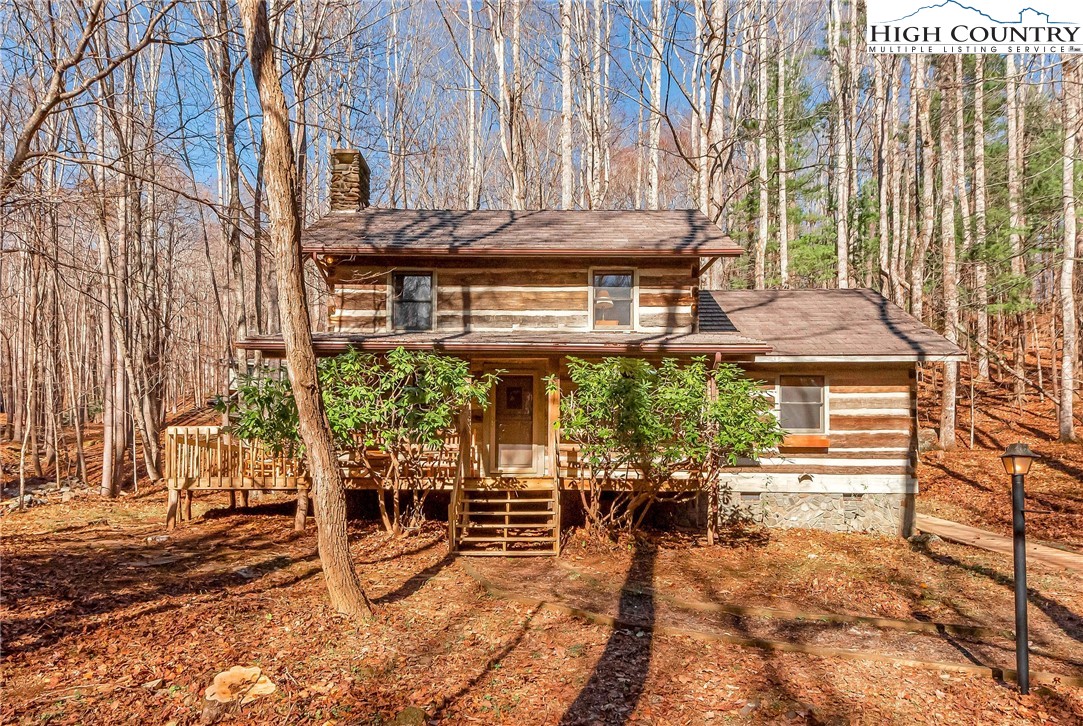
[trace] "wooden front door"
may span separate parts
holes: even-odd
[[[497,383],[495,407],[495,468],[498,473],[536,473],[534,409],[534,395],[535,377],[531,375],[506,375]]]

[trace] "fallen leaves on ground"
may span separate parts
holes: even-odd
[[[207,686],[228,664],[256,667],[278,687],[275,692],[219,716],[224,723],[369,724],[415,719],[418,708],[436,722],[493,724],[618,723],[687,724],[748,720],[765,722],[956,723],[1071,722],[1083,719],[1083,692],[1062,686],[1036,688],[1028,698],[991,679],[797,654],[773,653],[653,633],[648,626],[612,629],[490,596],[446,552],[443,523],[433,521],[414,536],[391,539],[371,521],[350,521],[352,556],[379,616],[373,624],[351,623],[328,607],[312,530],[294,537],[290,499],[267,496],[247,513],[224,511],[225,495],[200,496],[195,519],[161,540],[164,496],[160,489],[137,500],[57,503],[5,518],[0,548],[4,569],[0,720],[6,723],[89,724],[199,722]],[[694,538],[656,537],[653,574],[643,568],[629,542],[602,546],[575,534],[559,561],[532,558],[482,563],[525,592],[562,574],[560,594],[620,613],[619,588],[630,578],[652,578],[660,593],[769,606],[788,604],[829,611],[1011,626],[1010,559],[943,543],[920,549],[895,539],[795,531],[774,533],[733,546],[697,547]],[[1033,574],[1032,627],[1035,645],[1061,657],[1083,641],[1081,584],[1056,573]],[[780,635],[862,647],[903,647],[909,643],[860,628],[803,628]],[[655,605],[656,617],[685,617],[664,603]],[[946,637],[936,648],[952,648],[956,662],[968,660]],[[628,612],[643,614],[641,601],[628,601]],[[747,620],[752,631],[774,625]]]
[[[1055,545],[1067,545],[1083,552],[1083,444],[1057,442],[1056,406],[1050,397],[1028,390],[1022,401],[1017,401],[1010,385],[982,381],[975,384],[976,396],[971,407],[968,367],[963,365],[957,412],[956,448],[952,451],[931,451],[921,454],[918,472],[920,491],[918,502],[919,511],[1008,535],[1012,533],[1011,483],[999,458],[1010,443],[1027,442],[1039,455],[1026,479],[1028,536]],[[932,377],[925,376],[919,390],[919,426],[932,429],[939,427],[940,395]],[[1077,397],[1077,419],[1083,422],[1083,397]],[[973,412],[974,448],[970,447]],[[1078,428],[1083,437],[1083,423]]]

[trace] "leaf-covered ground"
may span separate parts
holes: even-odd
[[[929,660],[1011,666],[1011,564],[1006,557],[940,542],[918,547],[897,539],[778,531],[729,546],[703,547],[672,537],[604,548],[573,535],[561,559],[472,559],[468,564],[504,590],[622,617],[631,624],[615,630],[549,610],[490,596],[447,550],[439,522],[418,535],[392,541],[371,522],[351,521],[353,558],[379,613],[374,623],[346,622],[328,611],[312,531],[294,537],[289,502],[262,504],[246,514],[225,512],[223,494],[197,500],[196,519],[162,540],[163,494],[157,491],[111,503],[92,497],[46,505],[1,519],[3,644],[1,720],[5,723],[103,724],[199,723],[204,716],[203,692],[216,674],[235,665],[259,666],[278,690],[222,717],[225,723],[373,724],[390,722],[408,706],[421,707],[435,722],[488,724],[621,723],[1071,723],[1083,720],[1083,690],[1059,684],[1037,688],[1028,698],[989,678],[871,662],[772,652],[652,631],[652,626],[679,626],[705,633],[749,635]],[[1031,616],[1035,669],[1083,676],[1083,585],[1077,577],[1033,569]],[[833,625],[775,617],[738,617],[699,612],[680,606],[688,600],[985,625],[992,631],[982,638],[913,634],[857,624]]]
[[[1019,441],[1028,443],[1042,458],[1034,463],[1026,481],[1028,535],[1047,543],[1065,545],[1083,551],[1083,445],[1057,443],[1056,405],[1049,399],[1030,389],[1020,406],[1010,388],[991,383],[977,384],[975,405],[971,407],[969,381],[964,364],[957,415],[956,449],[950,452],[928,451],[920,456],[918,509],[929,514],[1010,535],[1012,530],[1010,480],[1005,474],[999,458],[1007,445]],[[922,427],[931,429],[939,427],[940,395],[928,377],[921,388],[920,417]],[[1083,438],[1083,397],[1077,397],[1078,430]],[[970,447],[972,410],[974,448]]]

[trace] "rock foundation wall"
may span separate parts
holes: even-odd
[[[913,494],[858,494],[788,493],[767,492],[756,494],[734,494],[730,501],[755,522],[774,528],[807,528],[838,532],[866,532],[896,536],[910,536],[912,526]]]

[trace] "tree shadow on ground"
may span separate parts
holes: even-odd
[[[17,536],[5,544],[11,547],[5,557],[5,609],[18,615],[4,619],[4,655],[37,651],[76,634],[86,634],[110,625],[111,619],[126,611],[137,617],[174,610],[197,598],[220,597],[225,593],[255,582],[266,589],[263,578],[292,564],[316,559],[316,553],[291,551],[288,544],[260,531],[238,531],[243,523],[224,520],[173,533],[164,544],[122,531],[105,532],[103,537],[84,538],[74,531],[53,539],[48,549],[19,552]],[[41,608],[50,601],[53,607]]]
[[[248,516],[293,516],[296,508],[296,500],[280,500],[282,501],[262,502],[257,504],[239,505],[234,507],[224,506],[207,509],[201,517],[205,520],[215,520],[239,515]]]
[[[477,686],[487,675],[500,666],[503,660],[518,647],[529,630],[535,617],[542,607],[538,605],[530,609],[513,637],[493,655],[483,663],[474,675],[470,676],[456,692],[445,696],[434,706],[434,716],[438,718],[454,707],[455,703]]]
[[[621,621],[638,623],[635,627],[616,624],[609,638],[604,651],[585,685],[560,720],[560,724],[567,726],[578,724],[624,724],[635,709],[643,693],[650,666],[653,646],[653,629],[655,621],[655,603],[652,591],[642,592],[635,591],[635,582],[653,582],[657,550],[653,544],[637,537],[633,555],[620,596],[617,616]]]
[[[785,720],[802,719],[810,723],[848,723],[847,709],[838,707],[845,702],[833,685],[830,665],[820,668],[812,658],[805,659],[800,667],[804,670],[816,672],[819,676],[816,680],[824,697],[820,699],[822,705],[815,705],[799,694],[799,687],[786,674],[786,663],[780,654],[764,650],[744,649],[745,653],[753,657],[759,656],[762,669],[762,676],[766,683],[759,697],[750,698],[738,712],[738,716],[751,720],[755,714],[764,719],[768,718],[763,712],[766,700],[783,705],[786,711]],[[751,639],[757,637],[750,625],[749,617],[734,614],[724,621],[739,635]],[[722,602],[726,597],[719,593],[712,582],[706,581],[703,585],[707,602]],[[795,628],[815,627],[814,623],[794,623]]]
[[[441,559],[410,577],[401,585],[394,590],[378,597],[373,600],[373,604],[388,604],[398,602],[412,595],[422,588],[425,584],[453,562],[455,557],[448,552]]]
[[[1060,630],[1073,639],[1083,643],[1083,617],[1060,603],[1040,593],[1033,588],[1028,588],[1028,601],[1042,611]],[[911,545],[914,550],[938,564],[959,568],[971,573],[978,574],[986,577],[995,583],[1004,587],[1014,589],[1014,578],[982,565],[963,562],[949,554],[932,551],[926,543],[916,542]]]
[[[988,493],[993,493],[992,488],[950,467],[945,463],[941,461],[931,460],[926,460],[921,463],[931,468],[940,470],[954,480],[965,483],[978,489]]]

